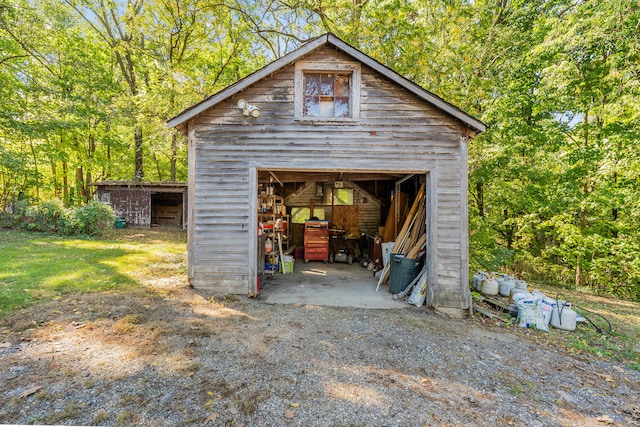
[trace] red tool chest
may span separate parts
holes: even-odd
[[[327,262],[329,258],[329,222],[320,220],[311,220],[305,222],[304,237],[304,254],[305,262],[312,260],[319,260]]]

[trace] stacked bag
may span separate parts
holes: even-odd
[[[571,308],[571,304],[565,301],[553,299],[548,297],[538,290],[535,290],[531,293],[518,293],[512,297],[518,309],[518,315],[519,327],[526,328],[532,327],[544,331],[549,331],[549,324],[556,328],[571,331],[575,330],[578,317],[576,312]]]

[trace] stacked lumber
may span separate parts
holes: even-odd
[[[425,246],[426,240],[426,212],[425,183],[420,188],[420,189],[403,225],[397,237],[391,252],[393,254],[400,254],[404,255],[408,258],[417,258],[419,252]],[[384,267],[379,279],[378,287],[388,281],[390,273],[390,261]]]
[[[408,208],[408,195],[399,191],[398,193],[394,195],[392,206],[389,210],[384,228],[383,243],[391,242],[395,239],[398,226],[405,218],[406,212]],[[399,217],[396,220],[396,211]]]

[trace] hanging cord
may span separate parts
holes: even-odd
[[[556,303],[555,307],[558,313],[558,317],[560,325],[562,325],[562,314],[566,304],[568,300],[567,299],[563,294],[557,293],[556,296]],[[560,308],[560,299],[561,295],[564,299],[564,302]]]
[[[573,309],[579,309],[575,311],[586,319],[585,320],[595,328],[597,332],[606,336],[610,335],[612,331],[612,326],[609,320],[605,317],[599,314],[581,307],[573,305]],[[594,315],[604,320],[606,324],[606,331],[595,323],[587,316],[583,313],[588,312],[590,315]]]
[[[576,305],[572,303],[572,307],[576,313],[583,317],[589,324],[595,328],[598,333],[608,336],[612,333],[612,326],[609,320],[605,317],[599,314]],[[555,307],[558,312],[560,324],[562,324],[562,312],[565,307],[565,304],[562,304],[562,308],[559,307],[560,297],[563,297],[565,302],[568,301],[563,294],[557,293],[556,298],[556,307]],[[603,319],[606,324],[606,331],[591,320],[588,316],[584,314],[585,312]]]

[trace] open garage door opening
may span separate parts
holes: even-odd
[[[256,215],[258,235],[256,251],[256,289],[264,300],[275,302],[381,307],[399,303],[391,298],[390,291],[395,293],[387,279],[380,286],[380,277],[392,257],[391,252],[419,193],[428,179],[428,173],[329,171],[257,170]],[[406,281],[411,274],[417,275],[425,263],[424,249],[413,267],[402,273],[406,276],[400,281]],[[423,205],[422,227],[416,232],[426,233],[427,207]]]
[[[183,213],[184,211],[184,195],[181,193],[159,192],[151,192],[151,227],[173,227],[182,228],[184,223]]]

